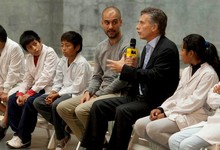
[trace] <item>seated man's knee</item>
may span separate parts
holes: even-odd
[[[84,116],[88,116],[91,108],[92,107],[92,103],[85,103],[78,105],[75,109],[75,113],[78,118]]]
[[[78,119],[79,118],[83,115],[84,112],[83,107],[80,106],[83,104],[78,105],[75,109],[75,113]]]
[[[135,120],[133,120],[133,117],[134,115],[130,109],[130,107],[125,106],[127,105],[122,105],[117,107],[116,108],[116,118],[119,120],[125,120],[130,123],[132,123],[133,126]]]
[[[69,111],[66,109],[66,105],[63,103],[66,101],[62,101],[64,102],[60,102],[56,107],[56,110],[59,115],[62,116],[64,115],[62,114],[65,114]]]
[[[92,106],[91,109],[91,111],[100,110],[98,109],[102,108],[103,103],[101,102],[103,101],[95,101]]]

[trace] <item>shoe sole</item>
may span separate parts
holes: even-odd
[[[30,146],[31,144],[31,142],[25,143],[23,146],[19,147],[14,147],[10,145],[9,145],[8,141],[6,144],[9,148],[14,149],[26,148]]]

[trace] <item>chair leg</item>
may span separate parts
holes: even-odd
[[[81,144],[80,140],[77,145],[76,150],[79,150]]]
[[[50,149],[54,149],[56,144],[56,142],[55,131],[53,131],[52,136],[50,138],[47,148]]]
[[[128,150],[133,150],[134,149],[134,145],[138,143],[139,136],[135,133],[133,133],[133,137],[132,135],[131,139],[129,143]]]
[[[48,138],[50,138],[51,137],[50,132],[50,131],[47,127],[46,131],[47,131]]]
[[[204,149],[206,150],[220,150],[220,145],[216,144],[214,145],[208,146],[208,147]]]

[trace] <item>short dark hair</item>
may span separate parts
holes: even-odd
[[[141,15],[145,14],[149,14],[150,16],[151,21],[152,23],[156,23],[158,25],[158,29],[161,35],[165,35],[165,31],[167,26],[167,21],[168,19],[166,14],[161,10],[156,8],[151,7],[147,7],[149,8],[146,8],[141,11]]]
[[[61,41],[67,41],[73,44],[74,46],[75,47],[79,45],[80,47],[80,49],[76,52],[78,53],[82,51],[83,41],[82,36],[78,33],[74,31],[67,31],[69,32],[65,32],[61,37]]]
[[[28,31],[24,31],[22,35],[20,37],[20,45],[21,45],[23,49],[27,51],[26,46],[31,42],[35,40],[38,40],[36,41],[41,42],[41,40],[38,34],[35,32],[31,30],[26,30]]]
[[[3,25],[0,25],[0,41],[5,43],[7,39],[7,34],[6,30],[1,26]]]

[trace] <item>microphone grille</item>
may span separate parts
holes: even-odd
[[[136,44],[136,39],[132,38],[131,37],[130,43],[130,47],[131,47],[135,48]]]

